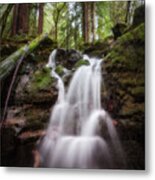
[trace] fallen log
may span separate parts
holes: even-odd
[[[28,44],[27,44],[12,54],[0,63],[0,81],[4,80],[12,71],[15,68],[16,64],[18,61],[22,56],[24,54],[25,57],[30,54],[33,50],[39,46],[41,42],[42,42],[49,38],[47,34],[43,34],[45,35],[42,35],[38,37],[32,41]]]

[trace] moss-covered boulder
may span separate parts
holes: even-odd
[[[140,24],[145,22],[145,5],[142,5],[140,6],[135,10],[133,20],[133,25],[134,27]]]
[[[16,91],[15,99],[17,104],[20,102],[21,103],[39,103],[37,104],[49,103],[49,106],[55,102],[57,95],[57,90],[55,87],[56,80],[50,75],[50,69],[43,67],[42,69],[38,70],[37,70],[30,76],[31,77],[27,76],[28,80],[23,83],[23,78],[25,78],[25,74],[23,77],[22,75],[20,81],[18,84]]]
[[[107,54],[110,50],[114,40],[112,36],[108,36],[110,37],[107,37],[103,40],[105,41],[100,41],[96,42],[93,44],[85,44],[83,47],[83,54],[86,54],[90,56],[88,57],[99,57],[101,58]]]
[[[62,76],[64,73],[64,67],[62,65],[58,65],[58,67],[57,65],[55,70],[58,75]]]
[[[124,23],[117,23],[112,29],[112,31],[114,35],[114,39],[116,39],[122,35],[122,33],[123,35],[125,31],[127,27],[128,26]]]
[[[108,96],[112,96],[112,98],[119,102],[118,103],[123,106],[123,105],[127,100],[123,97],[121,96],[127,95],[131,96],[134,100],[133,102],[138,102],[136,101],[143,102],[144,100],[144,77],[145,61],[144,56],[145,58],[144,46],[145,42],[144,33],[144,24],[142,23],[137,27],[121,36],[121,37],[117,39],[116,43],[113,48],[108,54],[105,58],[104,65],[103,63],[102,70],[107,72],[106,76],[105,77],[105,81],[108,91],[112,94]],[[121,107],[118,108],[121,109]]]
[[[2,130],[7,135],[0,138],[5,142],[7,138],[7,143],[3,143],[2,155],[1,157],[2,161],[2,165],[13,166],[23,166],[32,167],[34,163],[33,153],[36,147],[37,142],[45,133],[45,129],[47,126],[49,120],[51,108],[55,103],[57,98],[56,80],[51,77],[51,70],[46,67],[50,53],[56,48],[56,44],[50,39],[46,39],[46,41],[41,43],[39,47],[23,60],[23,62],[21,65],[12,90],[7,113],[5,121]],[[11,84],[13,72],[5,81],[5,86],[3,86],[3,92],[2,96],[6,97],[8,89],[10,82]],[[3,108],[6,98],[3,98],[2,101],[3,101],[2,108]],[[22,43],[27,43],[21,39]],[[21,46],[20,42],[18,45]],[[11,159],[7,157],[11,157]]]
[[[145,31],[144,27],[146,26],[142,23],[134,28],[133,27],[127,32],[118,38],[115,43],[113,47],[110,51],[105,58],[102,68],[104,83],[104,88],[102,88],[102,104],[105,108],[118,123],[118,129],[125,149],[126,149],[128,168],[132,168],[134,167],[142,169],[144,168],[144,136],[145,114],[145,77],[145,37],[144,33]],[[131,147],[133,143],[135,147],[131,153],[128,149],[130,143]],[[135,153],[137,157],[135,160]],[[140,152],[140,154],[136,153]]]

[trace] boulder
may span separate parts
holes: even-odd
[[[125,31],[127,27],[128,26],[124,23],[117,23],[112,29],[113,35],[114,33],[114,38],[115,40],[122,35]]]
[[[145,22],[145,5],[142,5],[140,6],[135,10],[133,20],[133,25],[134,27],[139,25],[140,24]]]
[[[145,84],[144,80],[145,72],[145,38],[144,33],[145,31],[143,22],[139,26],[133,27],[127,32],[118,38],[117,39],[113,47],[109,52],[105,58],[102,68],[104,83],[102,90],[102,104],[104,107],[117,122],[117,127],[124,147],[127,158],[127,167],[130,169],[134,168],[139,169],[144,169],[144,145],[145,109]],[[131,151],[130,150],[132,145],[135,144],[135,148]]]

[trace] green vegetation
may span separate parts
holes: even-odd
[[[29,89],[30,91],[35,93],[36,92],[41,91],[39,90],[43,90],[52,85],[53,79],[50,75],[50,69],[46,68],[44,68],[44,69],[36,71],[34,74],[33,78],[30,85],[30,89]]]
[[[55,70],[60,76],[64,74],[64,67],[62,65],[58,65]]]
[[[80,60],[76,63],[74,67],[77,68],[83,65],[89,65],[90,64],[89,61],[81,59],[82,60]]]

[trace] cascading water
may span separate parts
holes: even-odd
[[[69,86],[66,95],[64,84],[62,79],[55,71],[55,59],[57,51],[55,49],[51,54],[47,66],[52,68],[51,75],[58,79],[58,84],[57,82],[58,90],[58,99],[52,111],[49,124],[46,135],[42,141],[40,148],[41,157],[43,166],[49,167],[62,168],[120,168],[120,166],[124,166],[124,160],[122,148],[114,126],[110,117],[106,111],[101,108],[101,64],[102,60],[94,58],[90,58],[86,55],[83,56],[84,59],[89,61],[91,63],[88,66],[84,65],[77,69],[73,77]]]

